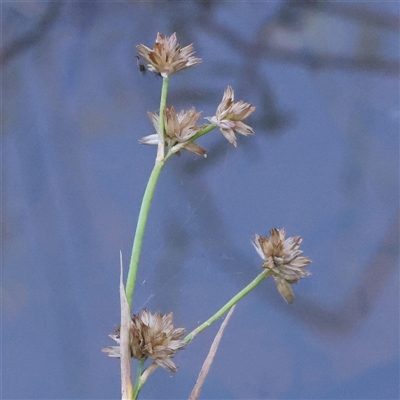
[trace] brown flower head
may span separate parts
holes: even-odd
[[[153,49],[151,49],[144,45],[140,44],[136,46],[140,55],[142,56],[147,63],[147,68],[153,72],[160,73],[164,78],[182,70],[196,65],[200,63],[202,59],[194,57],[193,45],[191,44],[181,49],[178,41],[177,43],[176,33],[169,37],[166,37],[158,32]]]
[[[304,252],[298,249],[302,241],[301,236],[296,236],[285,239],[285,229],[274,229],[270,231],[270,238],[263,237],[256,234],[253,239],[253,245],[260,256],[264,261],[263,268],[269,269],[274,277],[278,290],[284,299],[289,303],[293,303],[294,299],[294,295],[290,285],[294,283],[298,283],[299,279],[310,275],[310,272],[306,271],[305,267],[312,262],[310,259],[300,255]]]
[[[177,367],[171,358],[179,350],[183,349],[187,344],[181,340],[186,330],[182,328],[175,329],[172,323],[173,313],[164,316],[159,313],[151,314],[145,308],[139,316],[135,314],[132,318],[132,323],[130,329],[130,337],[131,357],[138,359],[143,359],[148,358],[152,359],[154,363],[173,373],[177,371]],[[120,357],[120,346],[111,346],[102,350],[112,357]],[[119,334],[119,327],[116,327],[115,334],[109,336],[119,344],[120,337]]]
[[[175,147],[177,154],[181,148],[182,149],[204,156],[206,155],[206,150],[190,140],[199,131],[205,127],[203,126],[197,126],[196,124],[201,114],[201,112],[196,113],[195,109],[193,108],[187,111],[181,111],[176,114],[174,107],[165,107],[164,116],[165,142],[169,148]],[[142,138],[139,142],[143,144],[153,145],[157,145],[159,140],[159,134],[153,134]],[[153,125],[157,132],[159,128],[159,115],[148,112],[148,115],[153,124]]]
[[[236,147],[237,145],[235,134],[234,132],[247,136],[255,133],[252,128],[241,121],[245,119],[254,112],[256,107],[242,101],[234,103],[234,91],[229,85],[224,93],[223,98],[217,109],[215,116],[206,118],[213,124],[219,127],[220,131],[228,141]]]

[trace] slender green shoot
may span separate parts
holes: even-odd
[[[200,137],[208,133],[216,127],[216,125],[212,124],[208,124],[201,130],[194,135],[190,140],[192,142],[199,138]]]
[[[138,267],[143,238],[151,202],[157,182],[166,160],[156,163],[151,173],[143,198],[139,214],[133,245],[128,274],[126,286],[126,295],[130,309],[132,309],[132,302]]]
[[[172,154],[176,153],[184,148],[188,141],[189,142],[193,142],[198,138],[208,133],[216,127],[216,125],[212,124],[208,124],[210,125],[206,125],[203,129],[198,132],[186,142],[184,143],[178,143],[176,144],[171,148],[169,153],[173,153]]]
[[[162,87],[160,103],[159,120],[159,128],[158,133],[159,137],[156,161],[155,165],[149,179],[143,198],[139,214],[132,250],[126,286],[126,295],[130,309],[132,309],[132,305],[134,290],[141,250],[144,233],[151,202],[157,182],[163,167],[167,159],[164,156],[165,143],[164,138],[164,111],[166,104],[169,81],[169,77],[164,77]]]
[[[138,360],[138,364],[136,373],[136,377],[134,387],[132,400],[136,400],[139,394],[141,388],[140,383],[140,379],[143,371],[145,360],[146,362],[146,358],[145,358]]]
[[[224,314],[234,305],[240,300],[257,286],[267,277],[272,274],[271,270],[264,269],[254,280],[238,293],[219,310],[215,314],[202,324],[195,329],[184,338],[184,342],[189,343],[199,333],[203,331],[207,328],[219,318]]]

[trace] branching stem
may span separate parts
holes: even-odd
[[[224,314],[234,305],[263,281],[265,278],[271,274],[271,270],[264,269],[254,280],[238,293],[210,318],[187,335],[184,339],[185,342],[188,343],[199,333],[207,328],[219,318]]]

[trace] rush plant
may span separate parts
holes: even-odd
[[[161,99],[158,114],[147,113],[155,129],[155,133],[140,139],[139,143],[158,146],[154,167],[150,175],[144,194],[138,218],[126,283],[123,283],[122,261],[120,283],[121,322],[110,337],[118,344],[102,349],[108,356],[120,358],[121,364],[122,399],[136,399],[150,374],[160,366],[172,374],[178,370],[172,359],[177,352],[185,347],[199,334],[234,307],[236,303],[269,276],[274,278],[279,292],[287,303],[293,303],[294,297],[291,285],[311,274],[304,268],[311,262],[309,258],[302,256],[302,252],[299,248],[302,240],[299,236],[287,237],[284,229],[272,229],[268,238],[256,234],[253,238],[253,245],[263,261],[262,270],[259,275],[224,305],[212,316],[185,336],[185,328],[175,328],[173,324],[173,312],[163,316],[159,312],[152,313],[145,309],[139,314],[131,315],[132,303],[144,234],[148,215],[155,188],[165,163],[184,150],[206,158],[207,151],[195,141],[217,128],[231,145],[237,146],[236,134],[247,136],[254,134],[253,129],[244,122],[255,110],[254,106],[241,100],[234,102],[234,91],[229,85],[225,90],[214,116],[204,118],[209,122],[202,125],[197,125],[202,113],[192,108],[177,112],[173,106],[167,106],[167,96],[170,78],[174,74],[202,63],[201,59],[194,56],[193,44],[180,48],[175,32],[170,38],[158,33],[152,49],[139,43],[137,50],[144,63],[139,65],[141,71],[147,70],[162,77]],[[138,360],[134,383],[131,377],[131,358]],[[202,381],[200,380],[189,398],[196,399],[199,393]],[[211,361],[222,332],[221,330],[211,350]],[[210,362],[204,365],[202,377],[206,375]]]

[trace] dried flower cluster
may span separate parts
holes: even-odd
[[[213,124],[219,127],[220,131],[227,140],[236,147],[237,145],[236,138],[234,132],[247,136],[255,133],[252,128],[241,121],[245,119],[254,112],[256,107],[242,101],[234,103],[234,91],[229,85],[224,93],[223,98],[217,109],[215,116],[206,118]]]
[[[193,56],[194,52],[192,44],[180,49],[175,33],[168,38],[158,32],[153,50],[142,44],[137,45],[138,52],[144,59],[150,71],[158,73],[165,78],[184,69],[200,64],[201,59]],[[207,126],[195,126],[201,114],[195,112],[194,108],[188,111],[181,111],[177,114],[173,107],[166,107],[163,115],[165,128],[164,137],[167,145],[170,149],[177,144],[175,151],[178,155],[181,148],[199,155],[206,155],[206,150],[194,143],[192,137]],[[205,118],[212,123],[208,127],[218,126],[224,137],[236,147],[237,143],[235,132],[246,136],[255,133],[251,127],[242,122],[255,111],[255,106],[241,101],[234,103],[234,90],[228,86],[214,116]],[[143,144],[159,145],[160,135],[154,134],[143,137],[139,142]],[[160,115],[148,113],[157,133],[159,131]],[[140,71],[145,67],[140,65]]]
[[[269,269],[274,277],[278,290],[284,299],[289,303],[293,303],[294,299],[294,295],[292,290],[290,284],[298,283],[299,279],[304,278],[311,274],[304,268],[311,263],[310,259],[300,255],[304,252],[298,249],[303,239],[299,236],[296,236],[285,239],[286,234],[284,229],[274,229],[270,230],[270,238],[260,236],[256,234],[253,239],[253,245],[260,256],[264,261],[263,268]]]
[[[177,367],[171,358],[179,350],[183,349],[187,344],[181,340],[186,330],[182,328],[175,329],[172,323],[173,313],[164,316],[159,313],[152,314],[144,308],[140,316],[135,314],[132,318],[132,323],[130,329],[130,339],[131,357],[138,359],[144,359],[148,358],[152,359],[155,363],[168,371],[173,373],[177,371]],[[120,346],[110,346],[102,350],[112,357],[120,357]],[[116,327],[115,334],[109,336],[119,344],[120,342],[119,327]]]
[[[199,132],[205,126],[197,126],[196,124],[201,114],[201,112],[196,113],[194,107],[190,110],[177,113],[172,105],[171,107],[166,107],[164,111],[164,136],[166,144],[170,148],[177,144],[178,149],[182,148],[198,155],[205,156],[207,151],[192,141],[191,138]],[[139,142],[143,144],[154,145],[158,145],[159,139],[159,134],[152,134],[142,138]],[[160,118],[159,115],[148,112],[148,115],[156,131],[159,129]]]
[[[161,74],[161,76],[166,77],[185,69],[196,65],[200,63],[202,59],[194,57],[193,45],[191,44],[181,49],[175,33],[169,37],[166,37],[158,32],[153,50],[142,44],[137,45],[138,52],[144,59],[147,63],[147,67],[151,72],[155,72]]]

